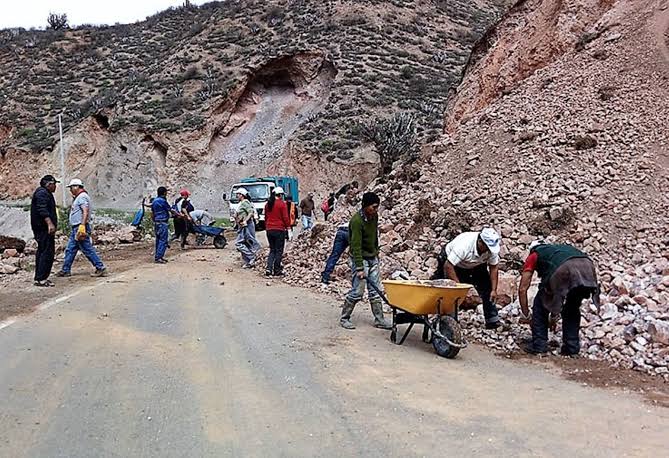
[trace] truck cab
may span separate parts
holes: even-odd
[[[265,205],[269,198],[273,189],[278,186],[282,187],[286,193],[286,197],[291,197],[293,201],[299,204],[298,181],[295,177],[264,177],[260,178],[253,177],[243,179],[231,186],[229,197],[230,221],[234,224],[235,215],[239,205],[239,201],[235,192],[240,188],[245,188],[249,193],[249,198],[255,209],[258,223],[258,230],[264,229],[264,223],[265,219],[264,210]]]

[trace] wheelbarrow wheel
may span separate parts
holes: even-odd
[[[446,337],[452,342],[458,345],[462,343],[462,331],[458,322],[452,316],[442,316],[440,320],[435,323],[435,327],[442,335]],[[439,337],[437,335],[433,335],[432,343],[435,350],[438,355],[449,359],[455,358],[461,348],[450,345],[447,340]]]
[[[223,235],[219,235],[215,237],[214,236],[213,242],[214,246],[218,249],[222,249],[226,247],[227,243],[227,241]]]

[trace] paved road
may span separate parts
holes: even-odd
[[[630,395],[590,388],[557,377],[536,366],[501,359],[473,345],[453,361],[439,359],[417,334],[402,347],[392,345],[384,332],[372,328],[368,308],[356,312],[357,331],[347,332],[335,325],[339,305],[327,297],[275,283],[269,286],[262,280],[236,267],[230,250],[189,252],[167,266],[144,266],[94,284],[0,330],[0,456],[35,457],[358,456],[664,456],[669,446],[669,409],[653,407]]]

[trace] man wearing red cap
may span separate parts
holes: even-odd
[[[185,248],[186,240],[191,228],[192,223],[192,219],[189,213],[195,210],[189,199],[190,193],[187,188],[180,189],[180,197],[176,199],[173,209],[178,215],[174,219],[174,225],[175,233],[172,241],[181,238],[181,249]]]

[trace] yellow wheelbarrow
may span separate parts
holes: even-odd
[[[422,338],[425,343],[432,343],[436,353],[443,357],[454,358],[467,344],[462,335],[462,331],[457,319],[459,307],[464,300],[472,284],[454,283],[447,280],[387,280],[382,282],[385,288],[386,294],[377,289],[379,295],[392,309],[392,328],[389,340],[398,345],[402,345],[415,324],[423,324],[423,331]],[[397,341],[397,325],[409,324],[401,339]]]

